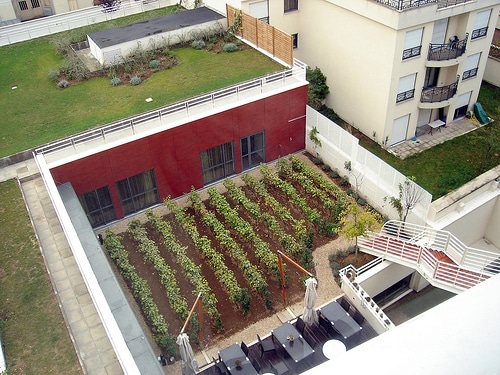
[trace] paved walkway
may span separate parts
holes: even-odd
[[[430,127],[428,126],[424,127],[425,133],[415,138],[415,140],[408,140],[396,146],[389,148],[389,151],[398,157],[404,159],[412,155],[423,151],[449,140],[467,133],[476,129],[480,126],[478,122],[464,118],[464,119],[459,120],[438,129],[434,129],[430,135]]]

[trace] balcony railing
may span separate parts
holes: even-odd
[[[414,89],[412,89],[407,91],[399,93],[398,92],[396,99],[396,103],[397,103],[410,99],[414,97]]]
[[[403,50],[402,59],[403,60],[405,60],[413,57],[418,56],[421,54],[421,47],[423,46],[417,46],[415,47],[414,47]]]
[[[486,36],[487,35],[488,27],[484,27],[482,28],[473,30],[471,36],[471,40]]]
[[[400,11],[408,10],[413,9],[431,4],[437,4],[438,8],[443,8],[465,3],[474,0],[372,0],[374,1],[391,8]]]
[[[453,83],[449,85],[440,87],[425,87],[422,89],[421,100],[422,103],[432,103],[439,102],[450,99],[456,94],[459,80],[460,76],[457,76],[457,80]]]
[[[477,69],[477,67],[466,71],[465,70],[462,76],[462,80],[467,80],[465,79],[471,78],[477,76],[478,67]]]
[[[458,40],[458,38],[455,40],[450,40],[450,42],[445,44],[429,44],[428,59],[430,61],[444,61],[454,59],[461,56],[465,53],[468,39],[468,33],[463,40]]]

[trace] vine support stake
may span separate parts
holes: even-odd
[[[282,253],[282,252],[278,250],[278,257],[280,274],[281,282],[281,286],[284,300],[285,306],[288,305],[288,304],[285,281],[284,276],[283,266],[283,262],[282,258],[284,258],[303,273],[310,277],[314,277],[314,275],[312,274],[297,263],[286,255]]]

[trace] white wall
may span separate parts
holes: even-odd
[[[306,150],[312,154],[318,153],[324,162],[344,176],[348,172],[344,166],[345,161],[350,161],[353,173],[360,177],[359,192],[370,204],[382,213],[392,219],[399,219],[397,211],[384,201],[384,197],[398,196],[400,183],[404,182],[406,177],[395,169],[359,145],[358,139],[350,134],[339,126],[310,107],[307,107],[306,130]],[[409,213],[407,221],[416,224],[426,224],[429,206],[432,199],[431,194],[422,189],[422,198],[417,206]],[[315,127],[318,131],[318,137],[323,145],[317,148],[309,138],[310,131]],[[349,179],[352,184],[356,181],[352,176]]]
[[[8,23],[12,23],[19,22],[15,13],[13,2],[9,0],[0,0],[0,25]]]
[[[356,281],[361,285],[368,295],[372,297],[377,295],[398,282],[406,277],[416,271],[413,269],[393,262],[385,261],[369,270],[356,277]]]
[[[483,80],[498,87],[500,87],[500,60],[490,57],[488,57],[488,60],[485,69]]]

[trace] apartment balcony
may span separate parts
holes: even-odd
[[[420,101],[419,108],[430,108],[428,109],[438,108],[449,105],[449,100],[456,95],[458,84],[460,78],[457,74],[457,80],[453,83],[445,86],[425,87],[422,90]]]
[[[374,1],[388,7],[398,11],[403,11],[415,9],[424,6],[430,5],[437,4],[438,9],[449,7],[473,1],[474,0],[372,0]]]
[[[449,43],[441,44],[429,44],[429,47],[426,65],[430,67],[445,67],[455,65],[460,63],[462,59],[460,57],[464,56],[466,50],[468,38],[468,32],[464,39],[460,40],[456,37],[450,39]]]

